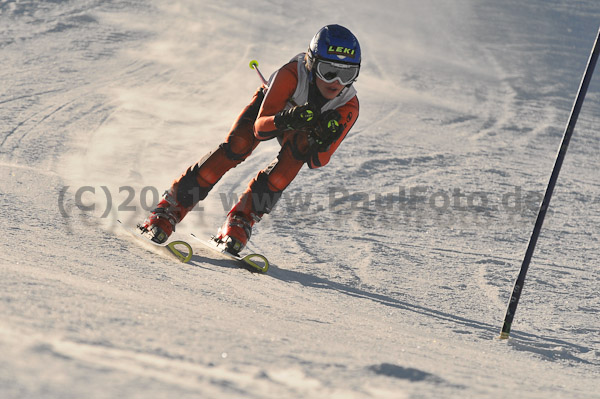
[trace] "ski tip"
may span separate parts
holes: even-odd
[[[268,259],[264,256],[259,254],[249,254],[242,258],[243,263],[244,262],[258,272],[263,273],[267,273],[269,267],[269,263]]]
[[[167,244],[168,249],[183,263],[188,263],[191,259],[193,255],[193,251],[191,245],[184,241],[176,240],[178,241],[173,241]],[[176,246],[185,247],[187,254],[180,251]]]

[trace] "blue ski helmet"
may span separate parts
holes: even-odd
[[[346,28],[340,25],[333,24],[331,25],[326,25],[317,32],[311,41],[307,53],[307,68],[312,72],[315,65],[318,60],[328,61],[336,63],[356,65],[360,68],[361,58],[361,51],[359,43],[356,37]]]

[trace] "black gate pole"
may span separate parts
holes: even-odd
[[[554,166],[543,200],[539,209],[534,229],[529,242],[522,265],[513,290],[508,306],[500,336],[501,339],[508,339],[512,323],[521,294],[525,279],[543,223],[563,161],[587,91],[598,57],[600,50],[599,46],[600,36],[600,30],[599,30],[584,74],[571,112],[555,162]]]

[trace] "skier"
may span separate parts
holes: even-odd
[[[353,84],[359,74],[361,59],[361,50],[356,37],[345,27],[338,25],[327,25],[319,30],[313,38],[306,53],[300,53],[271,76],[268,86],[263,85],[255,93],[250,103],[237,118],[224,142],[215,150],[187,169],[180,178],[174,181],[157,206],[139,228],[155,242],[164,243],[175,229],[175,227],[198,202],[206,197],[212,188],[226,172],[246,159],[261,141],[277,138],[281,145],[281,149],[276,159],[251,180],[247,188],[228,214],[226,221],[217,233],[216,241],[225,245],[229,252],[237,254],[244,248],[251,235],[253,225],[270,212],[284,190],[291,182],[305,163],[312,169],[326,165],[357,119],[359,111],[359,104]]]

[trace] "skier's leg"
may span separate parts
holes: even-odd
[[[208,154],[197,163],[189,168],[181,177],[173,182],[172,188],[177,200],[182,207],[189,210],[199,201],[205,199],[212,188],[227,171],[235,167],[246,159],[260,142],[255,138],[253,126],[265,95],[260,88],[255,94],[251,102],[240,114],[233,125],[225,141],[214,151]]]
[[[236,120],[227,136],[226,140],[214,151],[209,153],[197,163],[186,170],[172,185],[165,193],[162,199],[143,224],[142,229],[150,232],[154,240],[161,243],[166,241],[173,231],[175,227],[197,203],[205,198],[213,187],[227,171],[241,163],[249,156],[259,143],[254,134],[253,126],[258,114],[264,95],[260,88],[255,94],[250,104],[246,106]]]
[[[286,137],[282,144],[282,148],[278,156],[268,167],[261,171],[249,184],[247,188],[238,201],[229,212],[227,219],[219,231],[217,238],[226,243],[230,250],[235,253],[243,249],[251,235],[253,225],[261,219],[264,214],[270,213],[281,196],[283,191],[293,180],[304,164],[308,150],[308,144],[304,133],[296,133]]]

